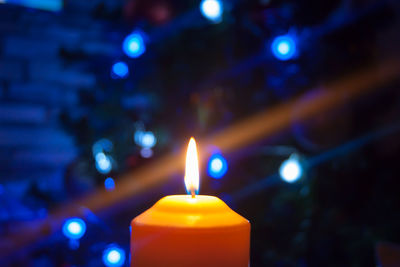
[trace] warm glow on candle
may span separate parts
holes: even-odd
[[[249,267],[250,222],[232,210],[219,198],[207,195],[198,195],[199,185],[199,164],[195,139],[191,137],[187,150],[185,175],[184,180],[188,195],[172,195],[164,197],[158,201],[150,208],[131,221],[131,251],[132,259],[130,267],[180,267],[184,266],[197,267]]]
[[[189,142],[186,158],[186,162],[185,175],[184,179],[187,192],[191,194],[193,198],[194,197],[196,192],[198,192],[199,188],[199,174],[198,157],[195,139],[192,137]]]

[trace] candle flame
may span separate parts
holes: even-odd
[[[198,157],[195,139],[191,136],[189,143],[187,151],[186,160],[185,176],[184,179],[187,192],[192,195],[193,198],[198,191],[199,189],[199,176]]]

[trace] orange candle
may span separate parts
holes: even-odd
[[[131,225],[132,229],[131,240],[131,267],[245,267],[249,266],[250,228],[250,222],[232,210],[221,200],[215,196],[195,195],[199,187],[199,177],[197,151],[195,141],[191,138],[188,148],[186,160],[185,185],[190,195],[174,195],[165,197],[160,200],[152,207],[132,220]]]

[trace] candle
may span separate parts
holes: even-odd
[[[189,195],[173,195],[164,197],[149,209],[132,220],[131,225],[131,267],[245,267],[249,266],[250,222],[228,207],[223,201],[216,197],[204,195],[197,195],[199,187],[199,176],[197,152],[195,140],[191,138],[187,151],[185,175],[185,185]]]

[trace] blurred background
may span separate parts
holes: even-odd
[[[400,138],[400,5],[398,1],[379,1],[335,0],[331,1],[217,0],[175,1],[157,0],[0,0],[0,266],[129,266],[129,221],[167,194],[186,194],[183,181],[184,151],[190,136],[196,137],[199,146],[201,175],[200,193],[218,196],[252,223],[251,266],[399,266],[400,222],[399,164]]]

